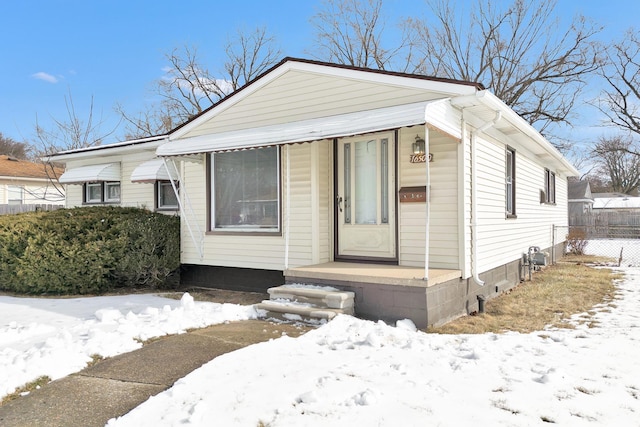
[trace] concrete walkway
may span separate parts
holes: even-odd
[[[125,414],[152,396],[171,387],[174,382],[218,356],[253,344],[280,337],[283,333],[295,337],[305,333],[309,329],[288,324],[278,324],[257,320],[251,320],[211,326],[184,334],[163,337],[135,351],[104,360],[75,374],[52,382],[26,396],[13,400],[0,407],[0,426],[7,427],[30,426],[63,427],[103,427],[109,419]]]

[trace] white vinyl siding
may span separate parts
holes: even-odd
[[[437,131],[429,130],[429,151],[433,156],[433,160],[430,164],[431,186],[430,235],[429,258],[430,268],[459,269],[458,220],[458,141]],[[399,265],[424,267],[426,207],[425,203],[399,203]],[[425,186],[426,167],[424,163],[410,163],[409,159],[416,132],[424,138],[424,128],[403,128],[400,133],[399,165],[400,187]]]
[[[343,78],[330,77],[302,71],[289,71],[284,75],[212,118],[184,136],[189,137],[198,136],[215,131],[215,133],[257,127],[348,113],[352,112],[430,100],[444,97],[436,93],[428,93],[423,90],[376,84]],[[232,97],[229,101],[234,102]]]
[[[155,206],[155,187],[154,183],[132,183],[130,179],[134,169],[144,162],[152,159],[156,156],[153,151],[146,151],[141,153],[129,153],[125,155],[117,155],[96,157],[92,159],[73,160],[69,160],[66,165],[67,170],[83,166],[100,163],[119,163],[121,167],[120,190],[120,200],[107,203],[127,207],[136,207],[150,210],[154,210]],[[77,207],[83,205],[83,191],[84,185],[72,184],[65,185],[66,191],[66,207]]]
[[[552,245],[552,225],[567,225],[567,188],[566,177],[556,176],[556,205],[540,205],[540,190],[544,189],[544,163],[529,152],[524,147],[514,146],[516,158],[516,210],[517,218],[505,219],[504,207],[506,206],[504,177],[506,172],[504,162],[495,160],[505,158],[505,144],[478,138],[478,173],[477,191],[478,199],[478,271],[483,272],[518,259],[531,246],[538,246],[545,249]]]
[[[327,171],[322,164],[328,162],[330,141],[322,141],[314,143],[296,144],[282,147],[281,157],[282,219],[282,234],[275,236],[250,234],[243,235],[215,232],[204,235],[204,255],[201,259],[189,234],[186,221],[182,220],[182,263],[275,270],[283,270],[285,265],[285,242],[287,235],[287,211],[289,215],[288,230],[289,236],[289,267],[314,264],[314,253],[319,262],[328,256],[328,242],[329,234],[326,229],[321,229],[319,224],[328,222],[328,182]],[[180,185],[186,191],[194,209],[201,231],[205,231],[205,219],[211,208],[207,206],[205,165],[201,164],[185,162],[184,182]],[[287,172],[291,188],[287,190]],[[317,212],[312,209],[314,205],[321,209]],[[291,162],[287,171],[287,158]],[[287,204],[287,194],[292,199]],[[311,174],[316,171],[315,179]],[[319,147],[312,149],[313,144]]]

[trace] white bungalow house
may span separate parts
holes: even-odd
[[[490,297],[520,282],[522,254],[534,245],[545,250],[562,243],[553,237],[553,225],[567,226],[567,178],[578,173],[543,136],[480,84],[344,66],[287,57],[269,71],[169,134],[169,142],[160,145],[155,153],[180,170],[183,283],[235,289],[265,288],[286,282],[328,285],[355,292],[357,315],[387,320],[410,318],[420,327],[440,323],[478,309],[478,295]]]
[[[48,157],[47,161],[66,166],[58,181],[66,187],[65,207],[73,207],[99,205],[115,205],[127,207],[137,207],[175,215],[178,211],[178,202],[174,190],[178,190],[179,180],[177,171],[166,167],[163,159],[155,157],[155,150],[168,139],[166,135],[132,140],[112,144],[59,152]]]

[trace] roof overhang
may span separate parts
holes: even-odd
[[[177,181],[179,178],[174,168],[171,168],[171,171],[168,171],[163,159],[158,158],[144,162],[135,168],[131,175],[131,182],[138,183],[150,183],[161,180],[170,180]]]
[[[64,163],[70,160],[76,160],[101,156],[125,154],[135,153],[133,152],[155,151],[157,147],[168,141],[168,135],[157,136],[130,140],[116,143],[63,151],[49,155],[43,160],[58,163]]]
[[[442,99],[363,111],[267,126],[180,139],[160,146],[156,152],[157,156],[180,156],[201,153],[237,150],[305,142],[363,134],[417,125],[426,124],[456,138],[460,138],[459,122],[453,125],[444,118],[452,109],[447,99]]]
[[[87,182],[114,181],[120,181],[120,163],[108,163],[106,164],[101,164],[85,166],[74,168],[68,170],[59,177],[59,182],[63,184],[81,184]]]
[[[492,127],[512,141],[520,143],[542,161],[552,163],[560,170],[565,172],[567,176],[579,176],[579,172],[555,147],[524,119],[493,94],[486,90],[482,90],[473,95],[455,97],[451,99],[451,104],[476,118],[476,123],[469,123],[473,126],[494,120],[496,113],[500,113],[500,120]]]

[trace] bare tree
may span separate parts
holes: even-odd
[[[600,174],[609,178],[609,182],[612,190],[618,192],[627,194],[637,189],[640,184],[640,157],[638,147],[634,144],[633,139],[629,136],[615,136],[607,138],[602,137],[593,147],[592,152],[596,159],[596,162],[599,166],[598,170]]]
[[[422,73],[482,83],[497,96],[543,133],[553,123],[569,123],[574,106],[586,83],[585,79],[597,69],[601,62],[593,38],[600,30],[582,16],[575,17],[568,28],[563,28],[555,16],[556,0],[542,0],[534,2],[523,0],[514,0],[508,7],[500,8],[497,2],[490,0],[479,0],[472,7],[471,13],[461,14],[446,0],[427,0],[433,12],[433,20],[412,19],[407,22],[417,33],[417,48],[421,51],[424,62],[417,65]]]
[[[406,25],[401,28],[402,32],[400,39],[394,42],[385,38],[385,30],[386,24],[382,11],[383,0],[324,0],[320,11],[312,17],[311,22],[316,31],[314,48],[311,54],[319,59],[353,66],[398,71],[408,71],[412,61],[412,50],[413,44],[412,33]]]
[[[604,91],[600,104],[600,109],[608,118],[611,124],[636,134],[640,134],[640,34],[634,30],[628,30],[623,41],[612,46],[608,53],[608,67],[602,69],[601,73],[607,82],[609,87]]]
[[[52,118],[53,123],[50,128],[46,128],[40,124],[38,117],[36,115],[35,133],[36,142],[38,146],[38,155],[45,156],[55,152],[66,150],[77,149],[100,145],[104,139],[111,135],[115,130],[115,128],[109,131],[103,132],[102,128],[105,124],[102,118],[97,118],[94,114],[94,100],[92,95],[90,104],[86,112],[86,117],[81,117],[77,114],[70,90],[68,94],[64,98],[67,115],[66,119],[60,119]]]
[[[258,77],[278,62],[281,58],[281,51],[277,46],[277,42],[274,36],[268,34],[265,27],[261,27],[248,34],[241,30],[237,30],[235,36],[228,39],[225,48],[227,59],[224,65],[224,69],[226,73],[224,82],[226,90],[225,95],[232,91],[236,90]]]
[[[29,145],[23,142],[18,142],[9,137],[5,137],[0,131],[0,154],[7,155],[14,158],[21,159],[28,159],[31,149]]]
[[[174,49],[165,56],[169,63],[166,74],[154,83],[153,91],[160,99],[159,103],[151,106],[145,111],[136,115],[126,112],[122,105],[117,105],[116,110],[126,123],[126,139],[164,134],[178,125],[190,119],[259,75],[276,63],[280,55],[280,50],[275,47],[277,41],[262,27],[248,33],[238,30],[235,36],[228,40],[225,47],[226,59],[221,72],[217,76],[206,67],[198,55],[197,48],[188,46]]]
[[[115,132],[116,126],[111,130],[103,132],[104,121],[100,118],[98,120],[94,114],[94,101],[92,96],[85,117],[80,117],[76,112],[71,91],[64,98],[67,115],[65,120],[52,118],[53,122],[50,128],[42,127],[36,115],[35,132],[36,143],[34,145],[37,159],[42,159],[46,173],[53,187],[53,191],[64,198],[64,191],[58,180],[61,169],[55,164],[45,159],[50,154],[61,151],[85,148],[100,145],[103,140]]]

